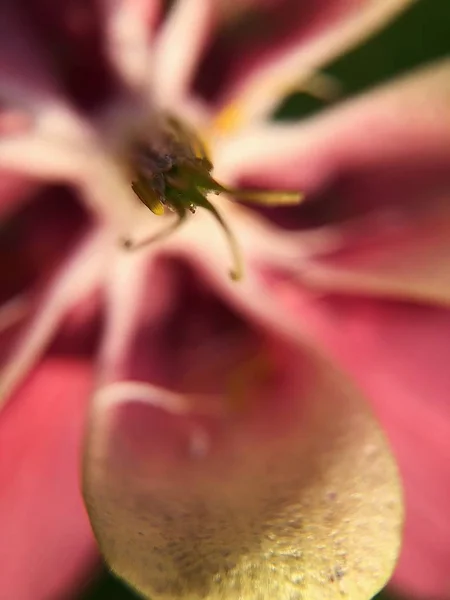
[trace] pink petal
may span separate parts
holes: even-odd
[[[105,256],[101,236],[92,235],[85,238],[59,270],[37,300],[33,294],[23,294],[29,306],[29,319],[25,321],[13,341],[5,342],[5,348],[8,353],[0,372],[0,400],[4,404],[29,372],[39,361],[63,324],[69,322],[69,331],[78,320],[78,331],[75,330],[75,338],[85,337],[83,332],[89,339],[93,338],[83,326],[92,332],[98,325],[96,311],[98,307],[96,293],[102,281],[102,277],[105,271]],[[4,308],[7,314],[12,301],[13,318],[18,314],[13,298]],[[77,352],[71,345],[75,340],[70,340],[64,351]]]
[[[20,173],[29,178],[51,182],[67,182],[71,184],[85,172],[88,159],[88,147],[82,148],[77,139],[77,126],[81,123],[71,119],[71,115],[59,112],[59,106],[54,111],[51,104],[41,104],[37,102],[34,107],[36,115],[30,113],[29,118],[30,125],[27,131],[5,132],[0,131],[0,169]],[[24,112],[21,117],[27,118]]]
[[[326,347],[368,395],[389,437],[400,468],[406,496],[406,525],[401,556],[392,581],[392,586],[409,597],[428,599],[447,598],[450,588],[450,577],[448,569],[450,562],[450,373],[448,367],[450,356],[450,311],[411,305],[333,297],[318,298],[303,294],[289,285],[280,284],[278,295],[284,307],[294,311],[303,327]]]
[[[2,101],[12,104],[14,108],[28,103],[31,98],[38,96],[47,98],[58,93],[59,84],[50,68],[49,57],[43,50],[29,23],[23,22],[17,4],[7,1],[0,6],[0,97]],[[28,94],[23,94],[25,89]]]
[[[0,528],[2,532],[0,543],[0,554],[2,593],[7,598],[18,600],[57,600],[85,581],[97,560],[96,547],[80,495],[78,476],[80,464],[81,440],[86,407],[91,381],[91,369],[87,363],[71,360],[53,359],[46,361],[37,369],[0,416]]]
[[[450,121],[447,116],[450,97],[450,62],[444,61],[372,93],[348,102],[303,124],[273,126],[238,136],[218,150],[217,167],[222,176],[264,186],[303,189],[307,195],[305,202],[297,208],[272,213],[292,226],[327,228],[341,240],[339,251],[317,258],[299,274],[308,284],[320,288],[401,297],[412,297],[439,303],[450,303],[448,270],[450,262]]]
[[[35,182],[34,182],[23,176],[5,171],[0,171],[0,216],[2,219],[10,213],[19,208],[23,201],[29,197],[35,187]]]
[[[105,30],[105,44],[107,52],[116,71],[121,76],[127,86],[142,88],[146,81],[150,67],[149,58],[149,47],[152,34],[161,9],[160,0],[101,0],[106,25]]]
[[[225,2],[230,21],[218,35],[199,70],[197,86],[200,92],[220,104],[233,101],[243,122],[267,115],[293,87],[301,85],[326,63],[360,42],[381,27],[409,4],[411,0],[313,0],[304,3],[297,0],[265,1],[256,2]]]
[[[450,194],[434,212],[427,210],[424,214],[420,214],[414,221],[403,226],[401,219],[398,228],[394,226],[386,237],[379,236],[375,242],[366,246],[355,246],[348,250],[313,260],[311,264],[306,266],[300,276],[307,285],[315,289],[336,290],[344,292],[386,297],[412,299],[450,306],[450,280],[448,276],[450,266]],[[366,225],[370,228],[370,220]]]
[[[214,18],[217,9],[214,0],[177,0],[166,18],[155,42],[154,53],[154,66],[152,75],[153,93],[163,109],[173,109],[181,105],[181,111],[183,108],[182,103],[185,98],[201,56],[210,38],[215,23]]]
[[[104,24],[99,2],[88,0],[70,0],[66,2],[35,0],[19,0],[13,5],[18,18],[33,34],[37,50],[45,56],[52,74],[66,93],[81,107],[91,109],[102,103],[117,89],[118,83],[105,50],[104,35]]]
[[[12,202],[18,200],[16,195],[24,195],[32,190],[32,185],[22,179],[11,176],[4,180],[5,190],[13,195],[11,199],[5,198],[5,203],[11,202],[10,211],[17,209],[2,222],[3,234],[0,240],[0,303],[20,293],[27,291],[37,283],[41,285],[51,276],[64,257],[85,230],[87,222],[86,215],[71,193],[64,188],[57,186],[33,190],[35,193],[18,207]]]
[[[385,170],[407,169],[407,175],[414,175],[414,168],[424,169],[422,162],[429,168],[436,163],[443,171],[447,166],[450,131],[447,111],[450,92],[450,60],[443,60],[348,101],[303,122],[274,123],[252,128],[218,143],[216,148],[215,165],[222,174],[234,180],[258,178],[273,185],[298,186],[312,196],[321,192],[329,182],[348,174],[361,175],[375,171],[369,182],[375,186],[380,173],[386,176]]]

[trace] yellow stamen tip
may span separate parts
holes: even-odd
[[[306,195],[298,191],[282,191],[243,189],[235,189],[229,188],[225,190],[237,200],[264,206],[285,206],[296,205],[302,202]]]
[[[159,201],[157,202],[159,203],[155,203],[150,206],[149,207],[152,213],[158,216],[161,216],[165,213],[165,209],[163,204]]]

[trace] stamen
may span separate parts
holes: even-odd
[[[240,201],[244,201],[248,203],[254,203],[263,206],[282,206],[297,205],[305,198],[303,193],[295,191],[285,191],[245,189],[240,189],[226,188],[226,192],[235,198]]]
[[[210,201],[199,194],[199,200],[195,203],[212,213],[223,229],[228,241],[233,258],[234,266],[229,272],[231,280],[236,281],[241,279],[243,275],[243,266],[242,255],[236,239],[234,235],[221,215]]]
[[[302,194],[296,191],[272,191],[228,188],[215,180],[211,174],[213,167],[202,140],[193,132],[173,118],[168,117],[160,135],[152,147],[141,142],[135,147],[132,153],[135,161],[132,166],[136,175],[131,184],[132,189],[144,205],[157,215],[163,215],[166,207],[177,214],[178,219],[159,233],[143,240],[136,242],[130,239],[124,240],[123,245],[126,249],[135,250],[165,238],[177,230],[190,213],[194,214],[197,206],[209,211],[220,225],[226,235],[233,259],[233,267],[230,271],[230,276],[235,282],[243,277],[243,261],[237,240],[220,213],[207,198],[208,193],[218,194],[225,193],[237,200],[269,206],[298,204],[303,198]]]
[[[171,223],[167,228],[163,229],[156,234],[152,236],[136,242],[130,239],[123,240],[123,245],[125,249],[130,250],[137,250],[142,248],[150,244],[160,241],[165,238],[169,236],[173,233],[182,225],[185,220],[187,216],[187,211],[178,212],[178,217],[175,222]]]

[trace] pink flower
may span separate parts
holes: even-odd
[[[16,2],[2,5],[0,46],[2,210],[0,342],[0,393],[6,404],[0,419],[1,488],[0,507],[2,591],[15,600],[56,598],[82,581],[98,556],[77,482],[82,452],[84,501],[101,551],[115,572],[151,598],[288,597],[369,599],[390,577],[398,554],[402,512],[396,468],[370,405],[391,442],[405,491],[406,519],[401,557],[392,581],[398,590],[425,598],[448,595],[450,455],[448,381],[450,181],[449,63],[439,63],[300,123],[272,123],[269,115],[294,84],[324,92],[332,85],[318,73],[323,64],[365,38],[408,4],[407,0],[341,0],[309,2],[179,0],[163,20],[158,1]],[[274,201],[273,194],[250,194],[243,205],[222,193],[208,205],[205,190],[256,189],[303,191],[300,205],[254,210],[251,200]],[[159,235],[177,215],[153,216],[167,208],[184,217],[195,204],[198,210],[173,234],[132,252],[124,249]]]

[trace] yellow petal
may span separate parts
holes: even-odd
[[[88,511],[103,554],[111,568],[147,598],[195,600],[369,600],[388,581],[398,554],[402,512],[397,472],[383,436],[360,394],[328,363],[309,348],[283,347],[272,357],[274,365],[265,378],[259,374],[249,389],[258,395],[258,401],[239,405],[245,408],[223,416],[190,412],[187,398],[156,387],[125,383],[97,394],[93,406],[84,464],[84,492]]]

